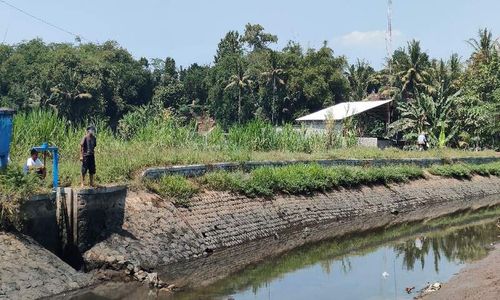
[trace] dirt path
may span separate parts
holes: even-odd
[[[468,299],[495,300],[500,299],[500,245],[497,245],[495,249],[491,251],[487,257],[467,267],[454,277],[439,290],[423,298],[426,300],[441,299],[439,300],[448,299]]]

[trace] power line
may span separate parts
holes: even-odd
[[[80,35],[72,32],[63,28],[43,19],[36,16],[22,9],[15,6],[4,0],[0,0],[0,2],[24,14],[36,20],[54,28],[67,34],[71,35],[76,38],[74,39],[88,41],[87,39]]]

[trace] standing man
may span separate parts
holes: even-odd
[[[82,162],[82,166],[81,170],[82,174],[81,182],[82,188],[85,184],[85,177],[87,172],[89,172],[90,186],[94,187],[94,177],[96,170],[94,150],[96,146],[95,127],[93,126],[88,126],[86,134],[81,141],[80,146],[80,161]]]

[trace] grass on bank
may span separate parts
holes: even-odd
[[[161,196],[172,200],[175,205],[182,206],[188,206],[190,198],[199,191],[198,186],[193,183],[182,176],[176,175],[171,176],[165,176],[158,180],[146,180],[144,181],[146,188]]]
[[[489,176],[500,176],[500,162],[494,162],[494,163],[474,165],[470,164],[461,164],[441,165],[437,165],[430,168],[429,171],[431,174],[444,177],[463,178],[470,178],[474,175]]]
[[[247,174],[239,172],[234,172],[220,171],[206,174],[197,180],[198,184],[208,189],[217,190],[225,190],[246,195],[251,197],[258,196],[264,196],[268,197],[277,193],[294,194],[309,194],[319,191],[326,191],[341,187],[349,187],[367,184],[398,182],[403,182],[423,176],[423,170],[414,166],[396,166],[365,168],[359,167],[322,167],[313,163],[312,165],[294,165],[276,168],[266,167],[256,169]]]
[[[156,181],[145,181],[150,189],[164,197],[175,199],[179,198],[182,204],[187,204],[190,197],[203,189],[207,190],[228,191],[252,197],[270,197],[276,194],[284,194],[305,195],[320,192],[330,191],[340,187],[354,187],[362,185],[397,183],[423,178],[426,170],[420,167],[410,165],[374,167],[350,167],[346,166],[334,167],[325,167],[315,164],[304,165],[298,164],[281,167],[261,167],[246,173],[239,171],[232,172],[226,171],[220,171],[208,173],[201,177],[193,179],[189,179],[181,176],[166,176]],[[489,176],[500,176],[500,162],[475,165],[456,164],[430,167],[427,171],[434,175],[445,177],[462,178],[469,178],[474,175]]]
[[[152,190],[163,196],[174,197],[179,194],[183,196],[191,196],[198,190],[205,189],[223,191],[229,191],[251,197],[263,196],[270,197],[278,193],[300,195],[328,191],[340,187],[349,187],[374,184],[385,184],[393,182],[404,182],[423,177],[423,169],[415,166],[394,166],[365,168],[361,167],[323,167],[316,164],[304,165],[299,164],[281,167],[262,167],[247,173],[240,171],[233,172],[221,171],[206,174],[202,177],[191,180],[180,176],[165,176],[159,181],[153,181],[156,187]],[[179,187],[189,187],[187,192]]]

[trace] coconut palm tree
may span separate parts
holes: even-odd
[[[373,68],[365,61],[357,60],[356,64],[350,65],[345,73],[350,85],[351,91],[351,97],[350,97],[352,101],[360,101],[367,97],[368,91],[368,87],[373,78],[375,72]]]
[[[230,90],[228,89],[236,88],[238,92],[238,121],[241,125],[242,117],[242,97],[244,91],[250,89],[253,83],[249,75],[245,74],[243,68],[239,62],[237,68],[237,73],[233,75],[229,78],[228,84],[226,85],[225,90]]]
[[[435,97],[447,97],[452,95],[456,93],[460,88],[460,84],[459,80],[462,73],[462,66],[459,58],[457,54],[453,54],[448,61],[441,60],[433,60],[431,63],[431,67],[429,71],[430,77],[429,76],[431,85],[428,91]]]
[[[286,84],[282,77],[284,73],[283,69],[279,67],[277,58],[277,54],[271,50],[270,53],[270,61],[269,59],[270,64],[268,70],[261,73],[261,76],[266,80],[267,84],[272,86],[272,92],[271,115],[271,120],[272,124],[275,124],[276,107],[278,86],[282,86]]]
[[[495,49],[495,42],[493,38],[492,32],[486,28],[478,30],[478,39],[471,38],[466,42],[473,47],[474,51],[472,57],[474,61],[478,61],[489,60],[492,54]]]
[[[407,48],[401,48],[395,51],[390,63],[396,77],[396,82],[400,87],[403,97],[407,99],[415,96],[418,91],[427,91],[430,89],[429,80],[429,72],[430,63],[428,54],[421,49],[420,42],[416,40],[411,40],[408,44]]]

